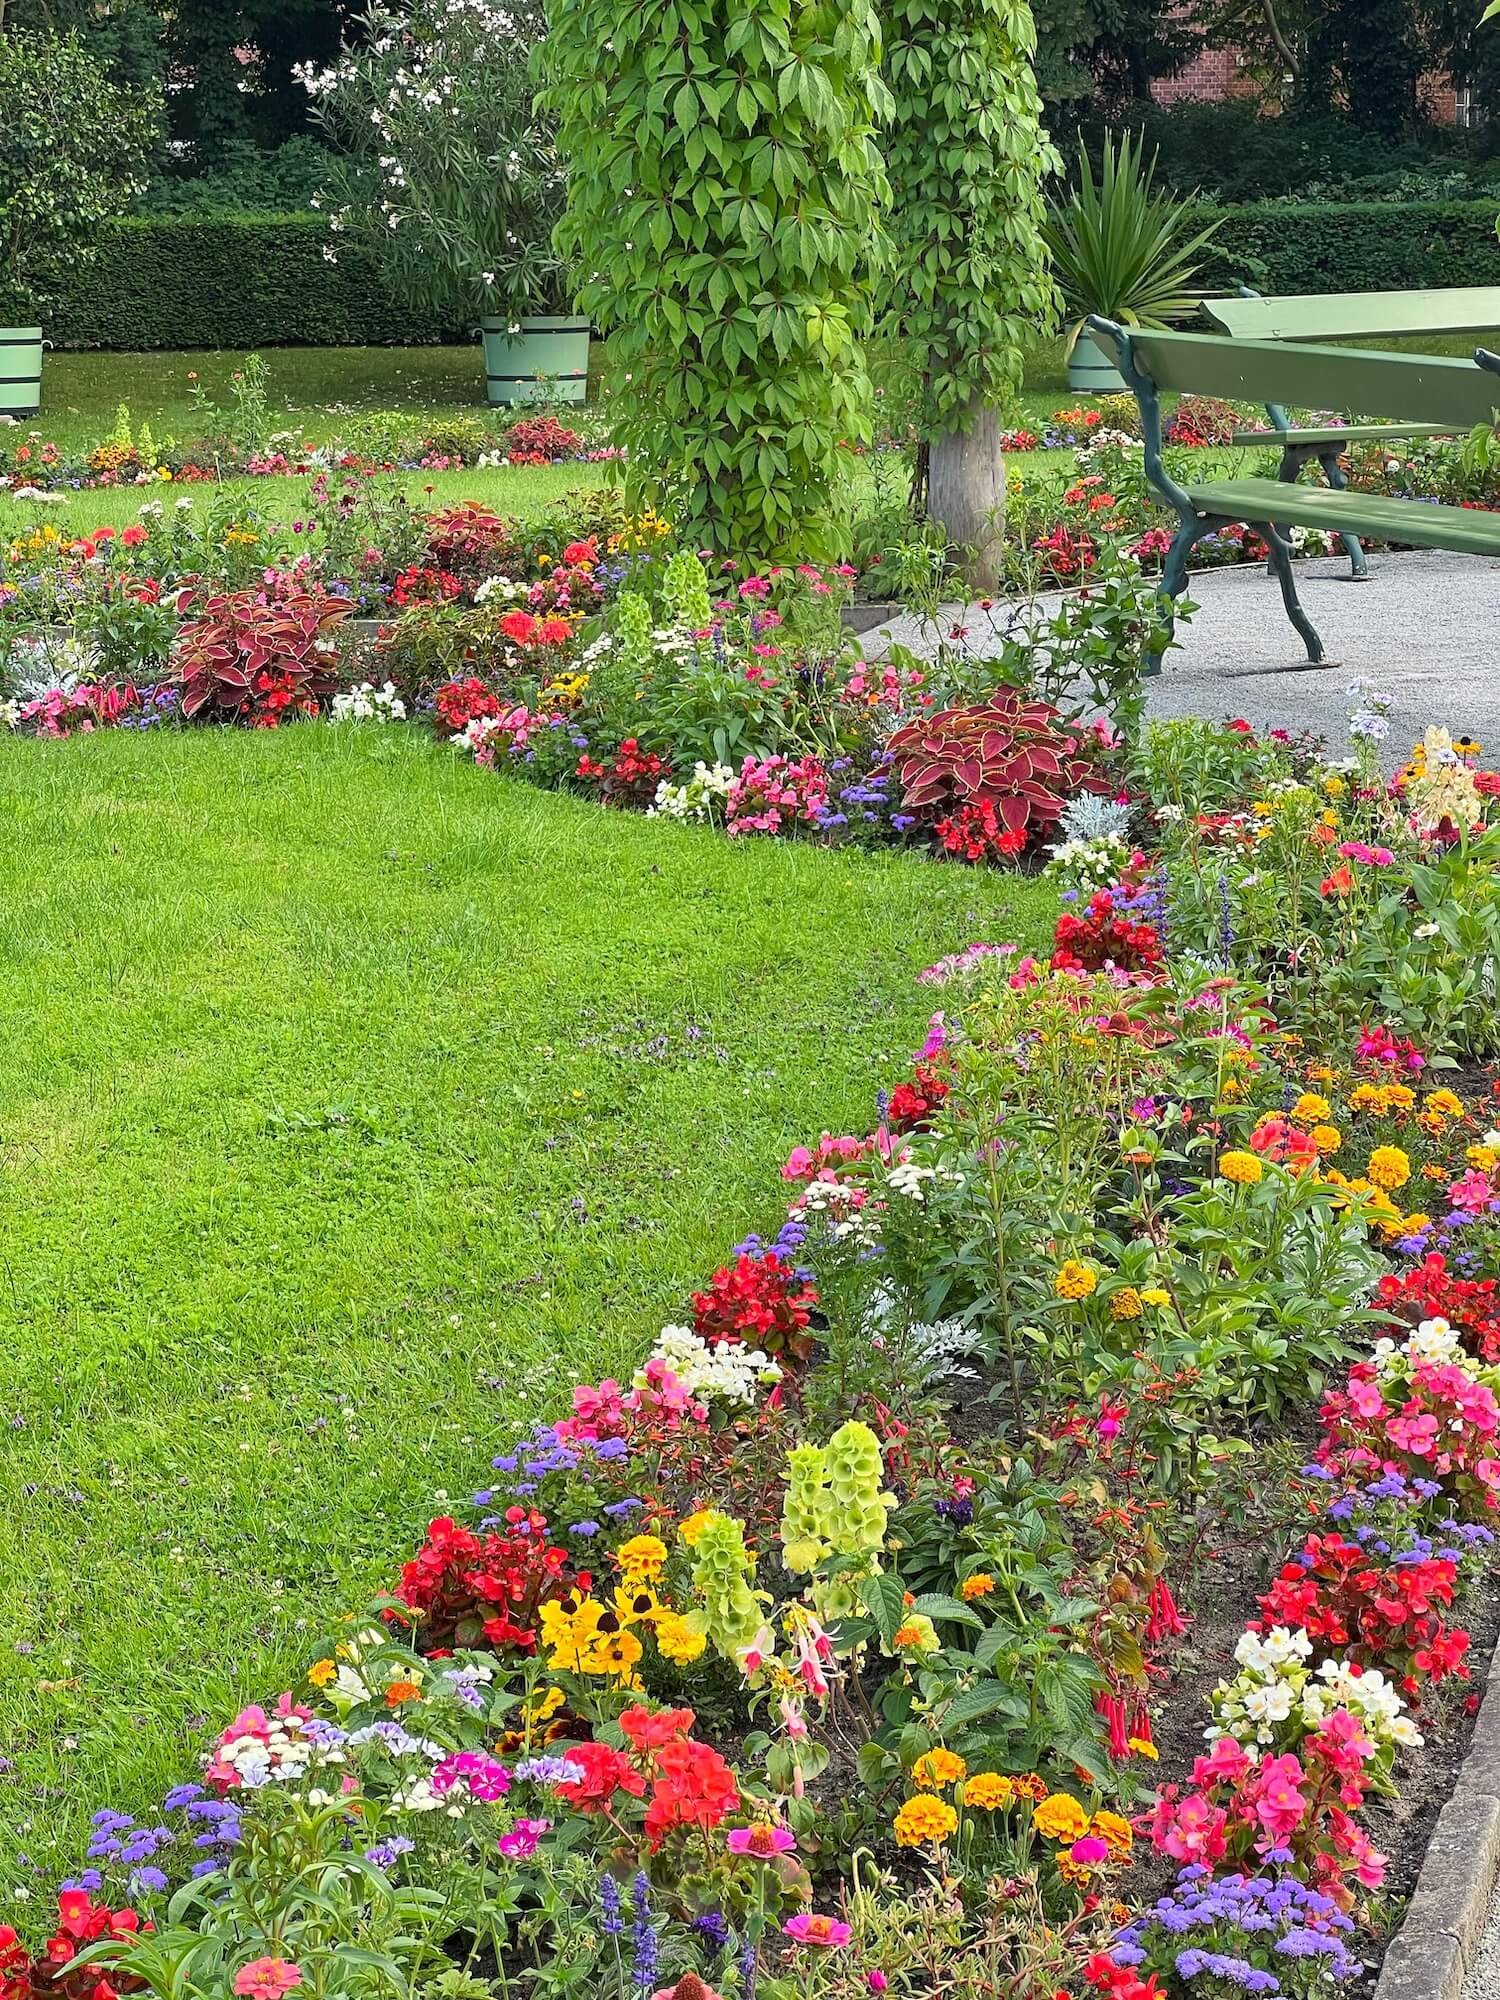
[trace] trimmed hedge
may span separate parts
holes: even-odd
[[[326,225],[317,215],[144,218],[121,221],[109,230],[99,261],[48,319],[47,336],[60,347],[248,349],[272,345],[365,345],[469,338],[469,327],[436,325],[393,295],[379,262],[360,250],[342,246],[337,264],[325,261]],[[1224,220],[1202,276],[1216,290],[1244,282],[1274,293],[1417,289],[1500,284],[1500,252],[1494,201],[1440,203],[1254,204],[1206,211]]]
[[[437,326],[428,315],[415,313],[394,294],[378,261],[365,251],[341,244],[336,264],[324,260],[328,225],[314,214],[275,217],[235,215],[128,218],[108,230],[99,258],[48,318],[47,335],[59,347],[137,350],[160,348],[251,349],[271,345],[367,345],[469,338],[471,328]]]

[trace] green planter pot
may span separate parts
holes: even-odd
[[[510,333],[507,320],[490,317],[481,322],[489,403],[499,405],[539,401],[582,402],[586,399],[590,338],[590,320],[573,316],[546,316],[521,319],[518,333]]]
[[[1067,380],[1070,391],[1094,395],[1109,395],[1123,392],[1126,386],[1120,374],[1094,340],[1085,334],[1077,340],[1068,359]]]
[[[35,416],[40,407],[43,342],[42,329],[0,326],[0,417],[23,419]]]

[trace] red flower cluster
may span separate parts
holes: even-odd
[[[1462,1336],[1466,1350],[1489,1364],[1500,1360],[1500,1305],[1496,1279],[1464,1280],[1449,1272],[1442,1254],[1434,1252],[1398,1273],[1383,1275],[1376,1290],[1379,1303],[1397,1320],[1411,1326],[1435,1317],[1445,1318]]]
[[[32,1990],[32,1967],[29,1953],[13,1928],[8,1925],[0,1925],[0,2000],[28,2000]]]
[[[1446,1626],[1442,1611],[1452,1605],[1458,1566],[1448,1557],[1389,1565],[1371,1556],[1358,1544],[1333,1534],[1309,1534],[1300,1553],[1281,1569],[1270,1590],[1257,1601],[1264,1617],[1250,1629],[1279,1624],[1304,1630],[1330,1655],[1340,1650],[1359,1663],[1393,1670],[1404,1676],[1409,1693],[1420,1680],[1439,1681],[1452,1672],[1467,1679],[1468,1632]]]
[[[1024,849],[1027,839],[1026,827],[1010,828],[1005,826],[992,802],[986,799],[964,803],[955,813],[937,822],[934,829],[946,851],[975,864],[988,859],[1016,856]]]
[[[804,1359],[812,1346],[807,1330],[818,1292],[773,1251],[760,1256],[740,1255],[733,1265],[716,1270],[706,1290],[693,1292],[694,1330],[707,1342],[742,1342],[772,1355],[785,1351]]]
[[[142,1991],[145,1981],[129,1976],[102,1976],[98,1967],[87,1967],[60,1977],[62,1969],[87,1946],[105,1938],[127,1939],[153,1927],[128,1906],[114,1911],[104,1902],[95,1903],[83,1889],[65,1889],[58,1894],[58,1929],[48,1941],[32,1975],[32,1991],[66,1996],[66,2000],[116,2000],[116,1995]]]
[[[1053,969],[1072,972],[1096,972],[1111,966],[1124,971],[1156,971],[1165,957],[1160,936],[1152,925],[1116,915],[1111,891],[1101,889],[1092,895],[1082,918],[1066,912],[1058,918],[1054,934],[1054,947],[1050,962]]]
[[[404,1566],[395,1596],[421,1616],[423,1642],[428,1650],[479,1644],[481,1638],[495,1648],[533,1654],[537,1643],[536,1622],[540,1604],[560,1598],[575,1583],[586,1591],[593,1581],[587,1574],[571,1575],[568,1552],[546,1540],[546,1516],[512,1505],[504,1516],[511,1533],[481,1535],[457,1525],[450,1516],[431,1521],[426,1542],[415,1558]]]
[[[448,683],[437,690],[435,697],[435,713],[440,723],[452,733],[459,734],[475,719],[496,717],[502,713],[502,703],[485,682],[476,676],[471,675]]]
[[[1090,1958],[1084,1970],[1084,1978],[1106,2000],[1167,2000],[1154,1972],[1142,1981],[1133,1968],[1117,1965],[1113,1959],[1103,1953]]]
[[[524,647],[545,647],[565,644],[572,635],[572,626],[566,618],[553,615],[539,617],[527,610],[513,609],[502,616],[499,622],[499,631],[510,643]]]
[[[398,608],[452,602],[463,595],[464,585],[458,576],[445,569],[428,564],[411,566],[397,575],[392,586],[392,600]]]
[[[919,1058],[914,1065],[914,1079],[897,1086],[890,1096],[886,1123],[893,1132],[908,1133],[926,1129],[933,1114],[949,1095],[952,1088],[932,1062]]]
[[[641,750],[638,740],[633,737],[624,740],[612,759],[595,760],[586,754],[580,757],[576,776],[597,786],[601,802],[613,806],[643,808],[653,802],[658,784],[670,773],[670,765],[659,755]]]

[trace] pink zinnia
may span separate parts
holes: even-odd
[[[837,1948],[847,1945],[852,1938],[852,1929],[849,1924],[825,1915],[803,1912],[787,1920],[783,1927],[785,1934],[800,1944]]]
[[[795,1836],[789,1829],[761,1822],[749,1827],[730,1830],[725,1838],[728,1851],[738,1855],[749,1855],[768,1859],[795,1848],[797,1844]]]
[[[247,1963],[236,1973],[233,1983],[233,1992],[247,2000],[278,2000],[301,1984],[303,1975],[299,1966],[275,1957],[268,1956]]]
[[[1091,1835],[1087,1835],[1074,1842],[1069,1851],[1070,1858],[1075,1862],[1085,1866],[1097,1865],[1107,1860],[1109,1851],[1107,1843],[1101,1838]]]

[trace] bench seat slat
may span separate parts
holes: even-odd
[[[1204,309],[1209,318],[1236,337],[1293,341],[1359,339],[1455,333],[1479,333],[1500,328],[1500,286],[1437,289],[1432,291],[1294,295],[1204,300]]]
[[[1500,557],[1500,513],[1261,479],[1244,479],[1188,487],[1188,497],[1196,513],[1242,522],[1323,528],[1418,546]]]
[[[1413,423],[1409,424],[1353,424],[1319,428],[1291,428],[1284,431],[1271,428],[1235,432],[1231,440],[1234,445],[1299,445],[1332,444],[1343,440],[1364,441],[1453,435],[1453,426],[1440,424]]]

